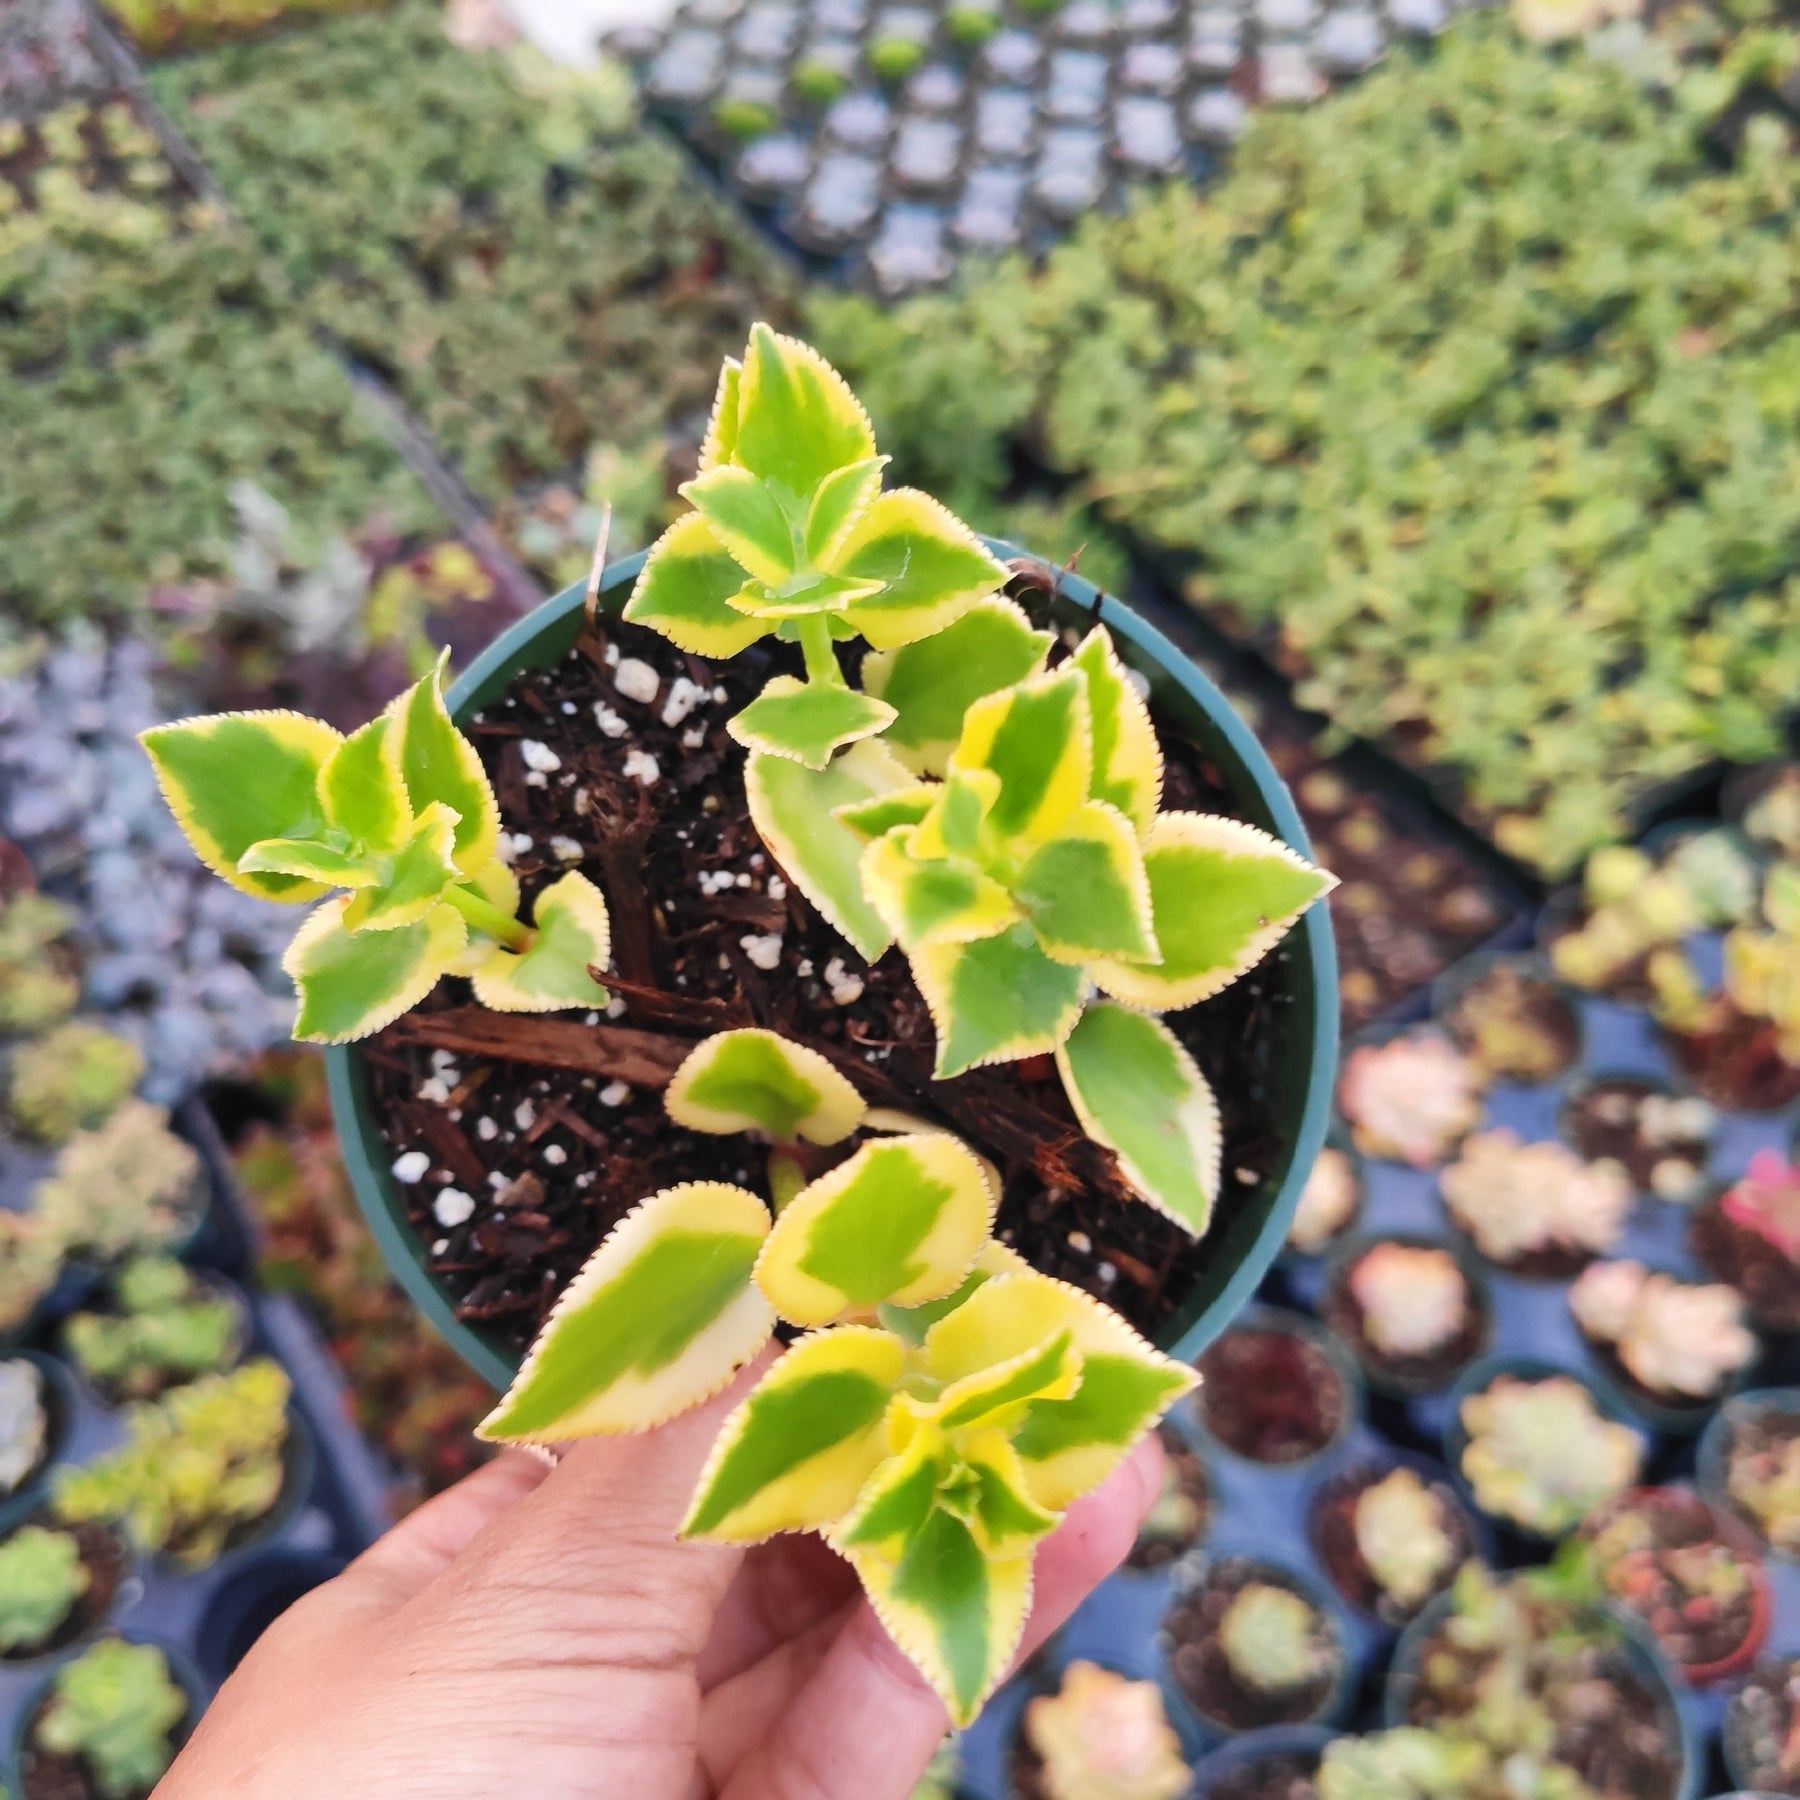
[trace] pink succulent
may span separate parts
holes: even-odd
[[[1721,1204],[1725,1216],[1739,1226],[1756,1234],[1791,1261],[1800,1261],[1800,1166],[1792,1165],[1774,1150],[1762,1150],[1754,1156],[1744,1177],[1724,1194]]]

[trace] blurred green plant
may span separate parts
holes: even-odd
[[[60,1629],[92,1582],[76,1538],[71,1533],[27,1524],[0,1542],[0,1654],[28,1653],[41,1646]]]
[[[65,1325],[67,1351],[84,1374],[111,1396],[146,1399],[168,1387],[225,1368],[240,1348],[246,1325],[239,1305],[228,1295],[209,1287],[175,1258],[150,1256],[137,1259],[122,1269],[113,1287],[114,1312],[76,1312]]]
[[[77,1757],[85,1763],[103,1800],[121,1800],[154,1787],[175,1757],[171,1734],[189,1709],[187,1695],[171,1677],[165,1655],[157,1648],[108,1638],[56,1672],[51,1697],[32,1729],[33,1742],[54,1754]]]

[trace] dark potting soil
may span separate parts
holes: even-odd
[[[1640,1113],[1645,1100],[1666,1098],[1666,1091],[1653,1081],[1625,1075],[1597,1079],[1572,1096],[1564,1109],[1563,1132],[1573,1149],[1589,1161],[1610,1158],[1623,1164],[1638,1189],[1664,1192],[1664,1183],[1676,1188],[1680,1164],[1690,1165],[1694,1179],[1705,1166],[1709,1146],[1705,1137],[1656,1137],[1646,1130]]]
[[[65,1621],[45,1640],[0,1654],[0,1661],[21,1662],[52,1656],[88,1635],[110,1612],[119,1589],[130,1568],[130,1558],[120,1538],[109,1528],[95,1523],[65,1524],[45,1514],[37,1514],[23,1523],[67,1533],[76,1539],[90,1581],[87,1590],[79,1597]]]
[[[1740,1778],[1761,1794],[1800,1795],[1800,1660],[1768,1659],[1759,1663],[1729,1703],[1724,1726],[1725,1741]]]
[[[1580,1050],[1581,1026],[1575,1008],[1553,983],[1504,965],[1489,968],[1468,985],[1452,1004],[1445,1021],[1452,1038],[1494,1078],[1536,1084],[1550,1083],[1574,1065]]]
[[[1692,1252],[1716,1278],[1737,1288],[1755,1322],[1771,1330],[1787,1333],[1800,1332],[1800,1266],[1760,1235],[1737,1224],[1726,1215],[1718,1195],[1696,1208],[1689,1223],[1688,1240]]]
[[[1771,1023],[1734,1012],[1719,1030],[1689,1036],[1666,1034],[1677,1058],[1696,1091],[1714,1104],[1729,1109],[1761,1113],[1777,1111],[1800,1096],[1800,1069],[1780,1054],[1776,1029]]]
[[[1223,1335],[1197,1364],[1203,1381],[1191,1401],[1208,1433],[1235,1453],[1262,1464],[1281,1465],[1302,1461],[1323,1449],[1340,1430],[1350,1400],[1339,1372],[1316,1345],[1283,1329],[1242,1326]]]
[[[1157,1428],[1164,1455],[1165,1484],[1174,1483],[1177,1506],[1192,1510],[1193,1520],[1190,1527],[1182,1520],[1183,1529],[1173,1529],[1165,1516],[1165,1502],[1159,1501],[1127,1557],[1127,1567],[1142,1571],[1155,1571],[1176,1562],[1206,1534],[1214,1509],[1214,1497],[1204,1464],[1191,1446],[1166,1422]]]
[[[1320,1317],[1332,1332],[1350,1346],[1365,1370],[1373,1377],[1412,1394],[1435,1392],[1449,1386],[1482,1351],[1488,1339],[1490,1310],[1486,1294],[1465,1280],[1467,1300],[1461,1325],[1453,1337],[1430,1354],[1395,1355],[1378,1348],[1367,1334],[1365,1314],[1348,1281],[1357,1264],[1347,1264],[1328,1286],[1319,1306]]]
[[[1474,1524],[1447,1478],[1428,1480],[1427,1489],[1436,1503],[1439,1524],[1453,1543],[1455,1553],[1431,1594],[1414,1606],[1403,1606],[1382,1586],[1359,1549],[1355,1528],[1355,1508],[1362,1494],[1392,1472],[1389,1467],[1372,1465],[1344,1472],[1324,1485],[1313,1500],[1308,1528],[1318,1557],[1334,1587],[1346,1601],[1397,1630],[1411,1620],[1435,1594],[1448,1587],[1463,1564],[1481,1551]]]
[[[448,979],[418,1008],[360,1048],[390,1156],[421,1149],[431,1159],[427,1178],[403,1190],[411,1222],[459,1316],[522,1348],[605,1232],[643,1198],[680,1181],[716,1179],[762,1188],[761,1155],[752,1139],[689,1133],[666,1118],[661,1091],[694,1042],[721,1029],[758,1024],[813,1047],[846,1071],[870,1103],[937,1118],[998,1165],[1004,1185],[996,1232],[1035,1267],[1099,1295],[1147,1333],[1162,1325],[1210,1251],[1130,1193],[1111,1154],[1083,1135],[1048,1057],[933,1081],[935,1030],[903,956],[895,949],[869,968],[782,876],[747,816],[740,749],[724,727],[776,671],[799,667],[788,647],[757,647],[715,666],[642,629],[611,622],[591,632],[552,670],[525,672],[467,728],[492,778],[525,897],[572,868],[604,890],[613,922],[613,1000],[603,1014],[509,1015],[472,1007],[466,983]],[[1225,1175],[1212,1238],[1264,1188],[1282,1151],[1267,1098],[1273,1046],[1290,1003],[1281,948],[1219,997],[1168,1020],[1213,1084],[1222,1111]],[[1229,812],[1223,780],[1195,746],[1165,730],[1165,807]],[[616,682],[620,661],[644,663],[658,680],[653,700],[633,700]],[[853,1142],[818,1155],[815,1175],[853,1149]]]
[[[109,1795],[101,1786],[84,1757],[54,1754],[33,1746],[33,1737],[44,1707],[40,1706],[27,1725],[24,1745],[19,1758],[21,1800],[148,1800],[151,1789],[136,1789],[122,1796]],[[170,1735],[171,1761],[192,1732],[194,1721],[190,1715],[184,1718]]]
[[[1314,1603],[1281,1569],[1246,1557],[1232,1557],[1214,1564],[1205,1581],[1170,1611],[1165,1620],[1171,1669],[1178,1688],[1203,1717],[1238,1732],[1309,1721],[1325,1703],[1337,1678],[1344,1649],[1335,1644],[1333,1657],[1321,1675],[1301,1686],[1270,1694],[1244,1684],[1234,1673],[1219,1641],[1219,1627],[1232,1601],[1245,1587],[1255,1584],[1285,1588]]]
[[[1205,1800],[1317,1800],[1316,1774],[1321,1760],[1318,1756],[1283,1754],[1264,1758],[1244,1766],[1228,1770],[1207,1788]]]

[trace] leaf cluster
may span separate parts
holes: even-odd
[[[110,1392],[134,1399],[226,1367],[240,1348],[244,1323],[239,1306],[229,1295],[213,1290],[172,1257],[142,1257],[122,1268],[113,1286],[114,1311],[75,1313],[64,1327],[68,1353],[86,1376]]]
[[[121,1800],[154,1787],[175,1757],[170,1735],[189,1709],[188,1695],[171,1677],[165,1657],[157,1647],[108,1638],[57,1670],[50,1699],[34,1728],[33,1741],[47,1752],[82,1759],[104,1800]]]
[[[144,1058],[135,1045],[90,1021],[73,1019],[19,1046],[12,1055],[6,1101],[11,1121],[24,1136],[43,1144],[64,1144],[79,1131],[96,1126],[114,1112],[135,1087],[144,1070]]]
[[[0,1542],[0,1652],[11,1654],[31,1651],[57,1632],[92,1582],[83,1561],[78,1541],[71,1533],[27,1524]]]

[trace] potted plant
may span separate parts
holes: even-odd
[[[1469,1370],[1453,1391],[1453,1411],[1446,1435],[1447,1461],[1467,1485],[1477,1506],[1492,1518],[1534,1539],[1556,1539],[1568,1533],[1596,1507],[1633,1486],[1646,1449],[1641,1434],[1601,1409],[1591,1391],[1571,1374],[1527,1360],[1494,1358]]]
[[[26,1350],[0,1361],[0,1528],[29,1512],[45,1475],[60,1453],[70,1431],[75,1410],[71,1379],[55,1359]]]
[[[41,1033],[74,1010],[81,994],[77,960],[66,940],[72,920],[67,910],[48,896],[29,890],[12,895],[0,908],[0,1035]]]
[[[1765,1149],[1754,1154],[1744,1175],[1697,1208],[1689,1226],[1689,1243],[1695,1254],[1717,1278],[1730,1283],[1741,1294],[1755,1322],[1770,1330],[1786,1333],[1800,1331],[1800,1167],[1777,1151]]]
[[[0,1211],[0,1348],[28,1337],[63,1269],[63,1251],[36,1214]]]
[[[203,1163],[191,1145],[170,1129],[167,1109],[136,1099],[126,1099],[101,1123],[74,1133],[61,1147],[50,1175],[33,1189],[30,1203],[39,1228],[62,1259],[108,1265],[138,1253],[180,1250],[196,1231],[208,1202]]]
[[[1464,1143],[1457,1160],[1441,1172],[1439,1186],[1450,1218],[1481,1254],[1498,1267],[1523,1279],[1565,1281],[1594,1257],[1610,1250],[1623,1234],[1633,1202],[1633,1187],[1622,1166],[1612,1161],[1586,1162],[1558,1143],[1523,1143],[1510,1127],[1475,1134]]]
[[[1733,1782],[1757,1795],[1800,1795],[1800,1720],[1797,1716],[1796,1676],[1800,1673],[1800,1658],[1776,1657],[1759,1660],[1747,1680],[1730,1696],[1721,1730],[1725,1764]]]
[[[1229,1739],[1209,1752],[1194,1768],[1193,1800],[1318,1800],[1316,1778],[1322,1759],[1337,1734],[1325,1726],[1271,1727]]]
[[[1740,1395],[1726,1401],[1708,1425],[1699,1445],[1698,1472],[1702,1494],[1726,1517],[1736,1517],[1751,1527],[1776,1558],[1800,1561],[1800,1390],[1771,1389]]]
[[[1308,1539],[1329,1580],[1343,1601],[1391,1630],[1400,1629],[1451,1582],[1463,1563],[1481,1552],[1475,1521],[1455,1493],[1446,1470],[1408,1461],[1364,1465],[1330,1479],[1313,1498],[1308,1515]]]
[[[1338,1092],[1339,1106],[1351,1127],[1355,1146],[1365,1156],[1405,1162],[1418,1169],[1430,1168],[1445,1160],[1482,1118],[1484,1081],[1477,1065],[1438,1031],[1424,1030],[1397,1034],[1384,1041],[1359,1043],[1346,1058]]]
[[[1608,1600],[1639,1617],[1689,1684],[1705,1687],[1741,1673],[1759,1652],[1769,1629],[1771,1603],[1767,1582],[1757,1556],[1732,1541],[1704,1499],[1678,1487],[1634,1490],[1600,1509],[1581,1528],[1580,1539],[1590,1550],[1596,1576]]]
[[[1222,1335],[1199,1361],[1200,1385],[1191,1404],[1191,1417],[1204,1442],[1222,1454],[1273,1470],[1296,1472],[1314,1467],[1351,1433],[1361,1412],[1355,1369],[1341,1346],[1308,1318],[1278,1309],[1257,1307]]]
[[[1217,814],[1231,804],[1298,836],[1246,777],[1262,763],[1205,688],[1128,615],[1031,567],[1019,578],[932,500],[884,490],[867,419],[839,377],[808,348],[757,327],[743,361],[727,365],[689,512],[640,565],[554,603],[490,651],[453,694],[464,737],[433,673],[349,739],[290,714],[189,721],[144,734],[166,792],[202,857],[240,887],[317,905],[290,949],[302,1035],[337,1042],[380,1033],[380,1062],[339,1053],[332,1073],[348,1160],[396,1271],[483,1371],[503,1383],[534,1328],[545,1331],[488,1430],[503,1438],[646,1427],[709,1394],[766,1341],[775,1319],[848,1325],[961,1297],[948,1320],[900,1320],[875,1346],[830,1335],[815,1356],[866,1358],[884,1410],[922,1359],[936,1399],[975,1370],[967,1333],[1044,1351],[1042,1407],[1088,1362],[1119,1367],[1101,1450],[1032,1485],[1047,1522],[1188,1384],[1127,1322],[1178,1343],[1239,1301],[1275,1251],[1323,1125],[1323,1096],[1298,1097],[1330,1030],[1316,987],[1325,921],[1276,949],[1330,880],[1257,825]],[[852,1549],[896,1636],[946,1690],[941,1613],[902,1618],[891,1585],[912,1537],[871,1534],[888,1517],[860,1487],[741,1506],[703,1491],[690,1529],[738,1532],[793,1509]],[[796,1254],[819,1218],[835,1231],[914,1171],[943,1167],[944,1237],[886,1248],[834,1305],[761,1254]],[[607,1364],[580,1357],[593,1391],[565,1417],[545,1399],[597,1314],[628,1330],[621,1293],[640,1318],[674,1305],[694,1355],[655,1406],[620,1415]],[[945,1698],[965,1718],[998,1674],[1028,1582],[1032,1529],[957,1567],[991,1636]],[[721,1287],[670,1296],[664,1231],[723,1238]],[[726,1432],[759,1436],[775,1408],[754,1403]],[[937,1509],[912,1523],[933,1535],[968,1530]],[[768,1380],[800,1381],[810,1359],[791,1352]],[[967,1446],[952,1432],[934,1442],[956,1467]],[[850,1460],[859,1467],[881,1440],[865,1430]],[[1276,983],[1299,1005],[1271,1010]]]
[[[116,1532],[101,1525],[60,1526],[42,1515],[28,1520],[0,1539],[0,1661],[22,1664],[61,1654],[95,1634],[108,1619],[131,1565],[128,1551]]]
[[[1299,1256],[1318,1256],[1355,1224],[1364,1204],[1365,1190],[1359,1163],[1353,1152],[1330,1142],[1321,1149],[1304,1184],[1287,1237],[1287,1248]]]
[[[310,1445],[289,1410],[289,1382],[278,1362],[258,1357],[231,1374],[210,1376],[127,1411],[127,1444],[86,1464],[60,1470],[52,1493],[52,1510],[63,1523],[112,1522],[122,1527],[136,1550],[184,1573],[196,1572],[271,1535],[306,1498],[312,1478]]]
[[[1568,1289],[1569,1309],[1608,1386],[1655,1429],[1675,1433],[1698,1432],[1720,1397],[1743,1378],[1761,1353],[1757,1338],[1743,1324],[1743,1301],[1731,1285],[1690,1283],[1627,1259],[1590,1264]]]
[[[1063,1670],[1057,1691],[1033,1696],[1024,1707],[1010,1762],[1011,1800],[1176,1800],[1190,1786],[1190,1768],[1165,1712],[1162,1694],[1155,1681],[1135,1681],[1091,1662],[1076,1660]]]
[[[1562,1133],[1578,1154],[1591,1160],[1609,1159],[1623,1166],[1637,1190],[1676,1204],[1693,1200],[1701,1186],[1719,1121],[1712,1103],[1696,1096],[1676,1094],[1667,1084],[1645,1076],[1626,1074],[1598,1074],[1578,1084],[1568,1095],[1559,1120]]]
[[[1154,1572],[1180,1560],[1204,1540],[1213,1520],[1215,1500],[1204,1462],[1179,1430],[1166,1420],[1157,1427],[1163,1451],[1163,1480],[1159,1498],[1146,1518],[1128,1558],[1127,1567],[1142,1572]]]
[[[130,1094],[143,1074],[144,1060],[136,1046],[91,1022],[76,1018],[14,1048],[8,1065],[7,1110],[11,1124],[26,1140],[49,1145],[63,1144],[78,1131],[98,1126]]]
[[[1398,1727],[1382,1732],[1334,1741],[1323,1754],[1315,1785],[1317,1800],[1593,1800],[1592,1791],[1572,1770],[1537,1756],[1504,1755],[1467,1731]]]
[[[1447,1388],[1484,1350],[1490,1327],[1491,1303],[1481,1280],[1450,1250],[1420,1238],[1351,1239],[1335,1252],[1319,1310],[1324,1321],[1353,1351],[1368,1383],[1378,1390],[1408,1397]]]
[[[1517,1758],[1527,1771],[1550,1763],[1571,1771],[1598,1800],[1692,1800],[1701,1769],[1666,1671],[1651,1646],[1598,1603],[1580,1552],[1549,1567],[1498,1577],[1476,1562],[1465,1565],[1450,1591],[1429,1605],[1402,1637],[1386,1692],[1383,1717],[1390,1727],[1411,1726],[1478,1740],[1504,1762]]]
[[[1174,1697],[1211,1737],[1225,1737],[1281,1724],[1331,1724],[1348,1698],[1351,1668],[1345,1629],[1329,1596],[1297,1571],[1258,1558],[1233,1556],[1212,1561],[1171,1609],[1164,1622],[1166,1680]]]
[[[1456,1044],[1471,1056],[1488,1079],[1535,1085],[1551,1083],[1567,1072],[1580,1057],[1583,1041],[1581,1018],[1572,998],[1546,974],[1538,959],[1497,956],[1474,959],[1440,979],[1433,1009]]]
[[[22,1800],[145,1800],[164,1774],[198,1718],[204,1699],[197,1680],[174,1666],[163,1648],[108,1637],[60,1667],[21,1715],[15,1738],[13,1762]]]
[[[248,1307],[239,1294],[217,1277],[199,1275],[171,1257],[149,1256],[125,1264],[111,1285],[109,1310],[73,1313],[63,1326],[63,1346],[68,1358],[106,1406],[154,1399],[169,1387],[231,1367],[241,1356],[249,1335]]]

